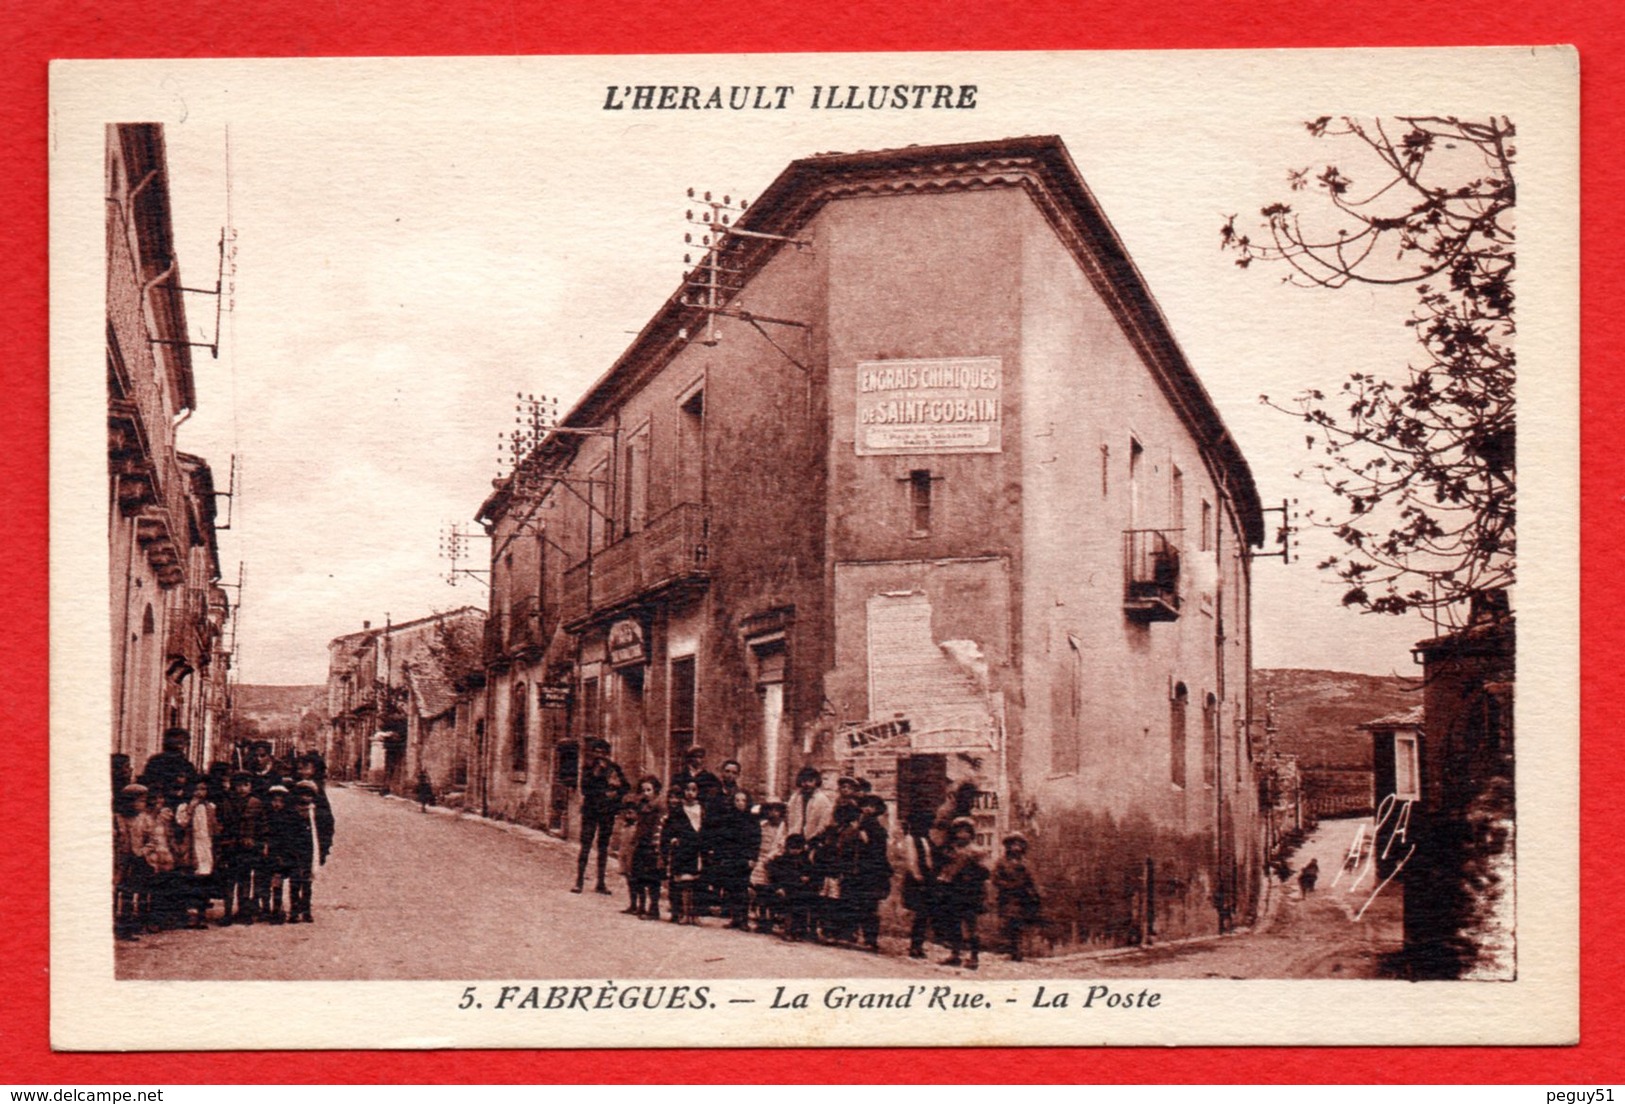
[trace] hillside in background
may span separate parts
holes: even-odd
[[[240,711],[255,714],[291,714],[297,716],[302,709],[325,707],[326,685],[262,685],[238,684],[233,689],[234,706]]]
[[[280,754],[289,753],[296,745],[301,748],[311,746],[326,717],[327,689],[325,685],[265,685],[239,684],[232,688],[232,713],[228,728],[228,738],[232,743],[264,738],[272,740]]]
[[[1297,755],[1304,767],[1370,768],[1370,736],[1359,729],[1358,725],[1421,704],[1420,671],[1415,679],[1310,669],[1258,669],[1254,671],[1254,712],[1261,725],[1267,709],[1273,711],[1277,747],[1284,753]]]

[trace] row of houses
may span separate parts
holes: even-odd
[[[712,203],[703,259],[617,361],[477,508],[491,541],[490,605],[333,640],[328,758],[339,770],[400,786],[420,769],[479,811],[571,835],[575,778],[584,741],[603,737],[627,771],[671,777],[691,745],[742,764],[744,785],[760,798],[785,796],[801,766],[866,778],[904,824],[967,791],[985,844],[1014,829],[1031,837],[1057,942],[1125,943],[1219,931],[1252,916],[1263,865],[1250,691],[1252,549],[1263,540],[1263,514],[1250,470],[1129,257],[1058,138],[1035,138],[806,157],[791,164],[744,213]],[[482,620],[476,662],[443,663],[422,640]]]
[[[137,771],[162,748],[163,731],[181,727],[189,732],[188,758],[201,764],[217,756],[228,704],[230,602],[221,582],[214,477],[206,460],[178,449],[177,432],[196,407],[191,338],[173,237],[164,134],[159,124],[118,124],[106,128],[108,507],[111,635],[112,754],[126,756]]]

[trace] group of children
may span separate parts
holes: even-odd
[[[646,774],[621,806],[618,855],[630,898],[624,912],[646,920],[661,920],[660,894],[666,890],[669,922],[688,925],[712,913],[727,919],[729,928],[777,934],[788,941],[816,941],[879,952],[880,907],[890,894],[895,875],[885,799],[864,789],[859,779],[841,778],[834,800],[821,792],[821,774],[808,767],[798,782],[813,800],[810,818],[803,797],[753,804],[749,794],[733,784],[738,764],[724,763],[725,784],[693,764],[675,780],[665,801],[659,778]],[[1022,931],[1039,922],[1040,898],[1026,861],[1027,841],[1019,832],[1005,836],[1003,857],[990,870],[986,853],[976,845],[976,822],[950,804],[944,816],[918,817],[901,840],[903,905],[912,913],[909,956],[924,957],[926,939],[932,935],[950,950],[944,964],[977,969],[980,950],[979,928],[991,882],[1007,951],[1019,961]],[[788,815],[797,801],[795,823]]]
[[[117,938],[132,941],[142,932],[206,927],[214,901],[222,902],[218,924],[313,922],[311,899],[315,871],[326,862],[335,825],[324,787],[324,763],[314,752],[296,758],[290,775],[273,761],[268,741],[252,744],[243,770],[217,761],[206,775],[193,768],[182,753],[187,737],[183,729],[165,734],[165,752],[152,758],[138,780],[132,779],[127,758],[114,756],[114,925]]]

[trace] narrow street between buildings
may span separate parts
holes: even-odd
[[[1324,878],[1317,893],[1299,900],[1296,883],[1273,887],[1275,916],[1265,931],[1120,953],[1076,955],[1012,963],[996,950],[995,919],[984,916],[982,968],[974,975],[939,964],[940,948],[923,962],[905,957],[906,940],[884,936],[882,955],[727,930],[719,919],[688,927],[624,916],[625,891],[611,864],[612,895],[572,894],[575,847],[532,830],[464,816],[336,785],[329,792],[338,826],[333,854],[314,883],[314,924],[237,926],[160,932],[117,946],[117,976],[125,980],[398,980],[548,978],[636,978],[960,977],[986,979],[1066,977],[1371,977],[1381,954],[1398,946],[1397,893],[1386,892],[1358,923],[1350,919],[1371,890],[1370,880],[1353,896],[1330,886],[1356,822],[1330,821],[1297,853],[1296,866],[1318,855]]]

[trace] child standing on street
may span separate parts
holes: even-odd
[[[127,783],[120,788],[113,828],[115,870],[115,933],[120,940],[135,940],[145,922],[152,875],[147,859],[151,822],[146,810],[147,787],[138,783]]]
[[[231,776],[231,790],[220,807],[223,914],[219,923],[224,926],[236,923],[253,924],[255,916],[254,883],[264,843],[265,817],[262,804],[252,793],[252,780],[246,772],[238,771]]]
[[[769,871],[772,862],[782,854],[788,831],[786,821],[786,807],[783,802],[769,801],[761,805],[761,841],[756,862],[750,874],[750,891],[756,911],[756,931],[769,933],[774,927],[779,914]]]
[[[950,949],[950,956],[941,964],[977,969],[979,965],[979,917],[985,908],[986,885],[989,875],[982,850],[975,845],[976,828],[973,819],[959,816],[951,822],[946,855],[939,871],[939,928]],[[962,957],[962,952],[967,950],[968,957]]]
[[[865,949],[872,953],[879,953],[879,907],[890,891],[893,870],[888,857],[888,833],[883,823],[888,809],[884,799],[872,793],[863,793],[857,801],[861,816],[857,826],[855,845],[852,850],[852,864],[843,872],[843,891],[857,935]]]
[[[1040,916],[1040,897],[1033,877],[1025,862],[1029,843],[1021,832],[1010,832],[1003,839],[1004,855],[995,866],[992,877],[997,896],[997,908],[1002,922],[1005,947],[1012,961],[1022,961],[1022,933],[1024,929],[1037,923]]]
[[[293,868],[303,825],[297,813],[287,805],[288,792],[285,786],[274,785],[268,788],[269,809],[266,814],[267,826],[267,843],[264,864],[268,894],[266,900],[260,907],[267,912],[271,923],[277,925],[285,923],[284,904],[284,887]]]
[[[776,893],[780,909],[785,917],[783,938],[788,941],[798,941],[813,936],[815,906],[819,899],[819,878],[808,855],[806,838],[797,832],[786,837],[784,851],[770,865],[770,877]]]
[[[193,784],[191,796],[175,813],[176,825],[180,835],[183,864],[189,871],[189,892],[186,905],[192,914],[188,925],[193,928],[204,928],[211,900],[216,894],[216,862],[218,822],[215,804],[209,799],[209,781],[201,776]]]
[[[642,906],[638,917],[647,920],[658,920],[662,871],[660,842],[665,813],[660,798],[662,784],[656,776],[648,773],[639,780],[632,841],[631,876],[635,900]]]
[[[320,848],[316,782],[307,780],[296,784],[294,812],[285,846],[288,857],[287,877],[289,890],[289,923],[313,923],[311,908],[312,889]]]
[[[633,869],[638,808],[636,799],[628,796],[620,809],[615,836],[617,863],[627,886],[628,906],[621,911],[629,915],[641,915],[643,910],[640,888],[634,876]]]

